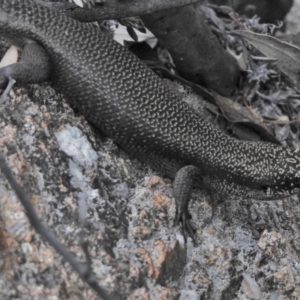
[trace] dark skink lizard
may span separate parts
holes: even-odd
[[[212,125],[197,115],[193,111],[162,83],[161,79],[157,76],[132,54],[92,26],[78,22],[33,0],[0,0],[0,34],[24,48],[25,54],[19,63],[0,69],[0,86],[5,87],[12,78],[20,82],[32,82],[45,81],[49,72],[52,84],[58,91],[63,93],[74,106],[79,109],[86,118],[109,136],[130,154],[165,174],[175,178],[174,194],[178,205],[177,221],[181,220],[185,229],[191,232],[187,207],[191,188],[195,180],[199,180],[200,185],[226,195],[230,198],[250,198],[266,200],[280,199],[298,193],[300,186],[300,152],[269,143],[241,141],[230,138]],[[27,70],[26,76],[21,71],[34,62],[38,64],[39,60],[47,63],[46,76],[40,69]],[[35,58],[28,54],[28,49],[35,49],[40,52]]]

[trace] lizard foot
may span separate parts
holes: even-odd
[[[200,171],[197,167],[193,166],[185,166],[178,171],[175,178],[174,182],[174,186],[173,190],[176,203],[176,216],[174,222],[175,225],[182,224],[183,233],[185,242],[187,241],[187,235],[191,237],[194,243],[196,239],[195,230],[191,223],[191,215],[188,209],[188,205],[190,200],[193,187],[196,179],[201,177]]]
[[[176,215],[174,221],[174,226],[180,225],[178,224],[181,223],[185,244],[187,241],[187,237],[190,236],[195,244],[196,240],[196,233],[195,235],[196,230],[191,223],[191,219],[192,217],[189,211],[187,210],[182,210],[179,208],[177,208],[176,213]]]

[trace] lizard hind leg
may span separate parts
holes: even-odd
[[[0,68],[0,88],[5,88],[5,90],[0,98],[0,104],[6,101],[9,93],[15,83],[31,84],[36,83],[41,83],[49,80],[51,71],[51,63],[47,53],[44,48],[35,42],[31,41],[27,41],[24,45],[21,58],[18,62],[8,65],[4,67]]]
[[[173,185],[173,191],[176,203],[176,214],[174,224],[178,225],[181,221],[183,232],[185,243],[187,240],[187,235],[189,235],[195,243],[195,230],[192,225],[190,221],[191,219],[191,215],[188,209],[188,205],[191,197],[192,190],[197,180],[202,177],[201,174],[200,169],[191,165],[182,167],[177,173]]]

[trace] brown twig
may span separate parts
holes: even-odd
[[[69,9],[69,13],[71,17],[80,21],[89,22],[102,20],[107,19],[117,19],[134,16],[138,16],[148,14],[167,9],[184,6],[196,3],[203,2],[203,0],[147,0],[149,1],[141,0],[129,0],[125,1],[119,0],[110,0],[100,5],[97,5],[91,8],[80,8],[74,5],[71,10],[68,4]],[[59,5],[63,7],[61,2]]]
[[[96,276],[92,272],[90,267],[78,261],[72,253],[61,243],[53,232],[41,222],[36,211],[24,191],[22,187],[18,184],[13,175],[5,160],[4,156],[0,153],[0,167],[1,171],[4,175],[8,181],[14,191],[22,204],[24,208],[30,223],[35,230],[66,260],[75,270],[83,281],[87,283],[102,299],[106,300],[110,300],[112,299],[104,289],[98,284]]]

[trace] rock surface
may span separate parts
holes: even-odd
[[[175,207],[172,191],[172,181],[161,176],[125,153],[109,139],[89,124],[46,84],[22,89],[16,89],[11,101],[0,107],[0,152],[4,154],[18,181],[26,190],[43,221],[56,232],[62,242],[82,261],[87,261],[81,244],[88,243],[88,249],[93,269],[101,284],[113,294],[113,299],[235,299],[300,299],[300,207],[298,198],[264,202],[246,200],[212,203],[206,191],[194,190],[190,209],[197,233],[197,243],[193,244],[190,239],[185,246],[180,227],[173,227]],[[0,189],[0,263],[1,267],[0,286],[0,299],[98,299],[94,293],[63,260],[30,226],[22,206],[1,174]]]

